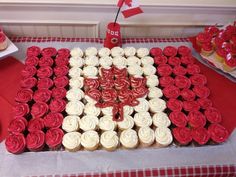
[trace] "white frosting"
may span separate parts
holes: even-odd
[[[72,57],[69,59],[69,63],[71,67],[77,67],[81,68],[84,64],[84,59],[83,59],[80,57]]]
[[[155,138],[157,143],[163,146],[167,146],[171,144],[173,140],[173,137],[169,128],[161,127],[159,129],[158,127],[155,131]]]
[[[96,67],[92,66],[87,66],[83,68],[83,75],[86,77],[93,77],[97,75],[98,73],[98,69]]]
[[[67,116],[63,119],[62,128],[62,129],[66,131],[66,132],[70,132],[77,131],[79,128],[79,124],[78,120],[79,122],[79,117],[77,116]]]
[[[81,138],[81,142],[82,146],[88,149],[94,150],[94,147],[95,149],[98,145],[99,141],[99,136],[97,132],[92,130],[88,131],[87,131],[82,134]]]
[[[141,76],[143,73],[142,67],[141,67],[138,65],[133,65],[128,67],[128,72],[130,75],[137,76]]]
[[[106,115],[108,116],[104,116],[100,118],[99,123],[99,128],[104,131],[115,130],[116,126],[117,126],[116,122],[112,120],[113,118],[114,117],[110,116]]]
[[[77,151],[80,147],[81,143],[81,134],[78,132],[71,132],[64,134],[62,142],[63,146],[67,149],[72,150],[76,149]]]
[[[124,115],[124,120],[120,122],[117,122],[118,126],[118,127],[120,130],[124,130],[133,128],[134,124],[134,120],[131,116],[127,115]]]
[[[147,79],[146,85],[149,87],[154,87],[159,85],[159,80],[157,76],[155,75],[150,75],[146,77]]]
[[[133,113],[134,109],[133,107],[127,105],[123,107],[124,116],[125,115],[131,115]]]
[[[149,55],[149,49],[145,48],[139,48],[137,51],[137,56],[140,58],[142,58]]]
[[[97,117],[92,115],[86,115],[82,117],[79,122],[80,126],[81,129],[85,131],[91,130],[95,130],[97,128],[99,121]]]
[[[66,106],[66,110],[67,114],[72,115],[78,115],[78,116],[82,114],[84,109],[84,104],[82,102],[78,101],[71,101],[69,102],[68,102]]]
[[[141,127],[138,132],[138,135],[139,139],[142,143],[149,144],[149,145],[153,144],[153,143],[155,139],[155,134],[153,130],[149,127]]]
[[[99,62],[102,67],[110,67],[112,64],[112,58],[108,56],[103,56],[105,57],[101,57],[99,61]]]
[[[152,124],[152,120],[151,116],[149,112],[138,112],[140,113],[136,113],[134,116],[134,121],[136,126],[141,127],[151,126]]]
[[[112,53],[111,52],[109,48],[104,48],[106,47],[102,48],[101,48],[98,53],[100,57],[103,57],[108,56]]]
[[[97,101],[90,97],[91,96],[85,95],[85,97],[84,97],[87,103],[96,104],[97,102]]]
[[[69,75],[71,78],[80,77],[82,72],[82,69],[78,67],[73,67],[69,69]]]
[[[150,100],[149,101],[150,111],[155,113],[157,112],[161,112],[165,110],[166,108],[166,102],[163,100],[159,98],[154,98]]]
[[[88,56],[96,56],[98,51],[97,52],[97,48],[93,47],[90,47],[85,50],[85,55]]]
[[[134,110],[137,112],[147,112],[149,109],[149,103],[146,99],[142,98],[140,98],[136,99],[140,102],[139,103],[137,106],[134,106]]]
[[[101,111],[100,108],[96,107],[95,104],[89,103],[87,103],[84,108],[84,112],[85,114],[90,115],[99,116]]]
[[[128,57],[126,61],[127,61],[127,65],[129,66],[136,65],[141,65],[141,61],[138,57],[134,56],[129,56],[131,57]]]
[[[137,146],[138,142],[138,137],[136,131],[131,129],[129,129],[122,131],[122,132],[120,136],[120,141],[123,146],[127,148],[135,148]]]
[[[119,139],[117,135],[117,132],[113,131],[107,131],[103,132],[100,138],[100,143],[101,141],[102,146],[108,149],[114,148],[113,149],[117,147],[119,143]]]
[[[71,50],[70,54],[71,56],[76,58],[84,56],[83,55],[83,51],[79,48],[75,48]]]
[[[102,108],[101,110],[104,115],[113,115],[113,111],[112,113],[113,107],[105,107],[107,108]]]
[[[141,62],[143,66],[148,65],[153,65],[154,63],[154,59],[153,58],[149,56],[144,56],[146,57],[141,58]]]
[[[71,78],[69,81],[69,86],[72,88],[80,88],[81,89],[83,87],[84,83],[84,78],[82,77],[74,77],[76,78]]]
[[[74,88],[69,90],[68,90],[66,94],[66,98],[70,101],[82,100],[80,99],[84,98],[84,92],[80,89]]]
[[[111,55],[114,57],[119,56],[123,56],[124,54],[124,50],[120,47],[115,47],[111,49]]]
[[[133,47],[126,47],[124,50],[124,52],[126,57],[133,56],[136,54],[136,49]]]
[[[114,65],[119,68],[124,68],[125,67],[127,63],[125,58],[121,56],[117,56],[113,58],[113,65]]]
[[[98,66],[99,65],[99,61],[97,56],[87,56],[85,59],[85,64],[88,66]]]
[[[146,65],[142,68],[143,70],[144,75],[148,76],[151,75],[155,75],[156,71],[156,68],[152,65]]]
[[[166,113],[162,112],[158,112],[154,114],[153,117],[153,124],[157,127],[169,127],[171,123],[171,122]]]
[[[163,96],[162,90],[157,87],[152,87],[150,88],[149,89],[148,98],[150,99],[155,98],[159,98]]]

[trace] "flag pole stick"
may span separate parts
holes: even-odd
[[[122,3],[122,4],[119,8],[116,15],[114,23],[114,27],[116,23],[120,12],[121,8],[123,5],[125,1],[126,0],[123,0]]]

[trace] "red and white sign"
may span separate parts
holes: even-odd
[[[117,6],[120,7],[121,7],[121,11],[124,17],[127,18],[138,14],[143,13],[143,12],[139,5],[138,0],[119,0]]]

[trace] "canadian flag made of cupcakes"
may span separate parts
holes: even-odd
[[[64,48],[57,50],[51,47],[41,49],[34,46],[27,48],[25,67],[21,72],[22,78],[20,82],[20,88],[15,98],[16,104],[14,108],[15,116],[10,123],[8,128],[9,134],[5,142],[7,151],[15,154],[19,154],[26,151],[65,150],[72,152],[80,150],[90,150],[102,149],[113,151],[121,147],[127,149],[150,147],[167,147],[174,142],[184,146],[194,142],[201,145],[211,142],[222,143],[228,138],[228,131],[220,124],[222,120],[221,115],[209,98],[210,91],[207,85],[207,79],[201,72],[193,57],[189,48],[185,46],[176,47],[168,46],[163,49],[157,48],[153,49],[128,47],[124,48],[116,47],[112,49],[90,47],[83,51],[79,47],[69,50]]]

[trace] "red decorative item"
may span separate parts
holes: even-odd
[[[120,29],[120,25],[117,23],[112,22],[107,25],[106,38],[104,42],[104,47],[106,47],[110,49],[114,47],[118,47],[117,46],[121,47],[122,45],[121,36]]]

